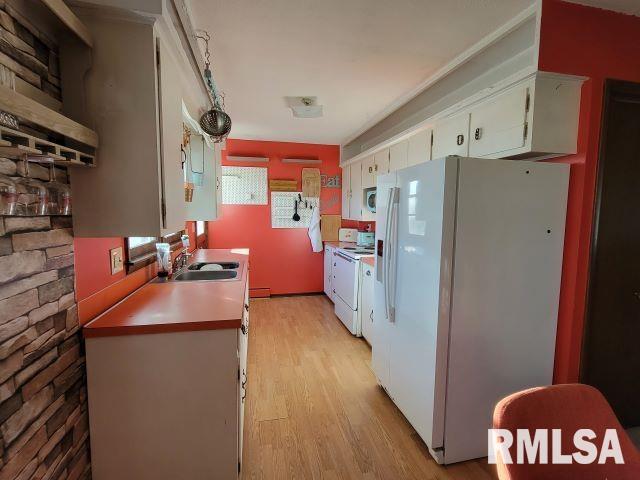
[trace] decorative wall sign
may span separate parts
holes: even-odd
[[[322,188],[341,188],[341,179],[340,175],[330,176],[326,174],[321,174],[321,184]]]

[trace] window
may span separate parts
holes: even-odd
[[[205,221],[196,221],[196,237],[200,237],[200,236],[205,234]]]
[[[151,264],[156,261],[156,249],[155,244],[160,242],[165,243],[170,243],[172,251],[182,248],[181,236],[184,232],[183,230],[178,232],[160,237],[127,237],[125,240],[127,252],[125,266],[126,264],[127,274]]]
[[[128,240],[127,238],[129,248],[133,248],[144,245],[148,243],[156,243],[157,241],[157,237],[128,237]]]

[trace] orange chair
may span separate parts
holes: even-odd
[[[494,429],[510,430],[514,438],[513,446],[508,449],[514,463],[506,464],[499,454],[496,459],[498,474],[501,480],[640,480],[640,453],[633,444],[620,424],[607,401],[599,391],[592,387],[580,384],[564,384],[530,389],[510,395],[499,402],[495,408],[493,421]],[[599,456],[605,429],[616,429],[625,464],[617,464],[609,457],[605,463],[580,464],[575,462],[571,464],[552,464],[551,429],[562,429],[562,454],[577,452],[573,442],[574,433],[579,429],[592,429],[597,436],[592,442],[596,445]],[[548,464],[535,463],[529,464],[516,464],[516,435],[517,429],[528,429],[532,439],[536,429],[548,429]]]

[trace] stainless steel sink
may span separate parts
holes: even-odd
[[[225,281],[238,280],[238,272],[235,270],[202,271],[195,270],[184,270],[173,277],[172,281]]]

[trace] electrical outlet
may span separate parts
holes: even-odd
[[[113,275],[122,271],[123,269],[123,247],[118,247],[110,250],[110,256],[111,274]]]

